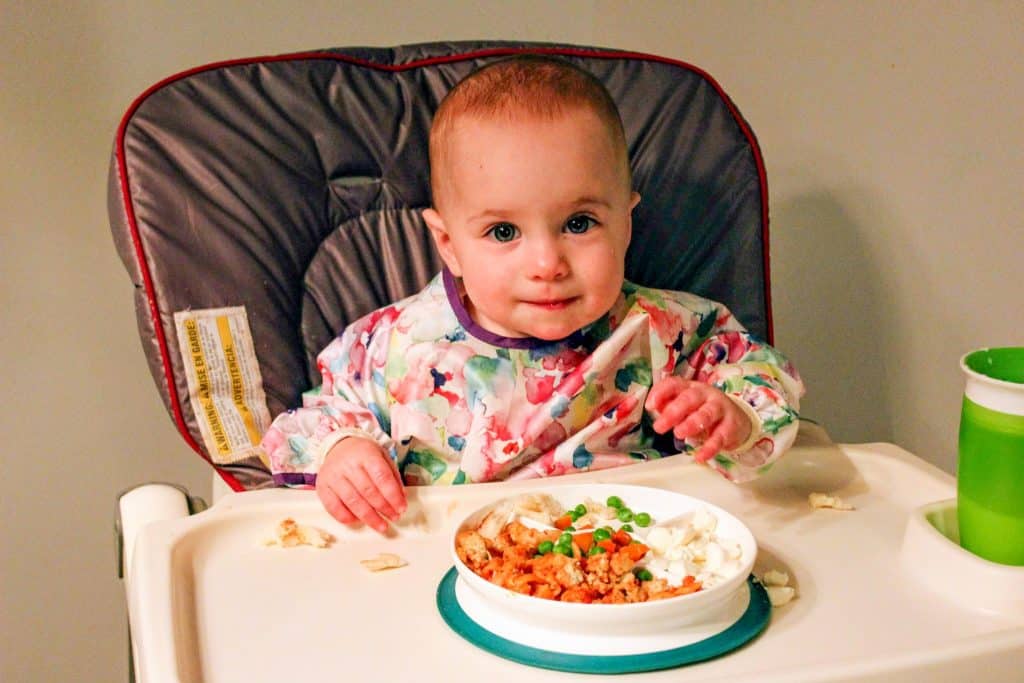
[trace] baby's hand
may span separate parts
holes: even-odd
[[[734,449],[744,443],[750,435],[752,424],[746,413],[719,389],[713,386],[671,375],[655,383],[648,395],[644,406],[656,418],[652,426],[657,433],[664,433],[671,430],[677,439],[693,438],[703,440],[700,446],[693,454],[694,461],[704,463],[721,451]]]
[[[374,441],[358,437],[348,437],[337,443],[327,454],[316,481],[316,491],[326,510],[335,518],[345,524],[354,524],[361,521],[382,534],[387,530],[387,519],[397,520],[405,510],[407,505],[403,486],[396,471],[379,445]]]

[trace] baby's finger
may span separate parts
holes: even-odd
[[[722,448],[729,450],[733,449],[741,445],[747,438],[749,434],[749,420],[745,425],[733,415],[726,415],[722,420],[719,427],[722,434]]]
[[[349,474],[349,481],[359,494],[376,512],[389,519],[394,520],[398,518],[399,513],[384,496],[372,476],[365,468],[355,467]]]
[[[705,403],[674,428],[674,435],[680,439],[699,437],[703,435],[709,435],[717,428],[723,417],[722,412],[717,406],[711,403]]]
[[[666,405],[657,417],[652,426],[656,432],[663,433],[677,426],[689,418],[702,403],[704,399],[696,392],[684,391]]]
[[[722,430],[718,428],[693,454],[693,459],[699,463],[704,463],[716,456],[722,448],[723,442]]]
[[[340,499],[336,493],[328,486],[316,487],[318,496],[329,514],[343,524],[349,525],[358,522],[356,517]]]
[[[366,524],[380,533],[384,533],[388,527],[387,522],[361,494],[349,480],[343,479],[337,484],[336,489],[342,502],[351,511],[353,515]]]
[[[675,377],[670,377],[654,383],[648,394],[645,404],[645,409],[657,414],[685,388],[685,384],[680,379]]]
[[[364,464],[364,469],[380,494],[395,513],[392,519],[396,519],[405,512],[407,505],[404,487],[395,468],[383,457]]]

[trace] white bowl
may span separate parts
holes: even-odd
[[[450,541],[450,548],[460,579],[485,602],[505,617],[527,626],[584,633],[614,635],[624,633],[655,633],[713,619],[728,606],[737,590],[743,588],[755,561],[757,550],[756,543],[750,530],[734,516],[711,503],[689,496],[657,488],[612,484],[552,485],[537,488],[536,493],[546,493],[568,509],[588,498],[602,503],[611,495],[618,495],[632,510],[650,512],[654,524],[704,507],[717,518],[717,536],[739,543],[742,552],[738,570],[712,586],[687,595],[639,603],[619,604],[593,604],[561,602],[517,593],[486,580],[463,563],[455,551],[455,536],[464,529],[476,529],[491,510],[507,500],[518,498],[521,494],[495,501],[467,515],[456,528]]]

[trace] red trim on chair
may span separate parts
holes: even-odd
[[[133,206],[131,201],[124,154],[123,135],[129,116],[127,113],[118,128],[116,147],[118,170],[118,177],[122,194],[122,200],[145,290],[150,313],[160,350],[165,379],[167,383],[173,415],[179,432],[191,448],[212,466],[225,483],[234,491],[244,491],[245,487],[231,474],[217,467],[201,448],[189,432],[185,424],[169,358],[169,352],[163,328],[161,324],[152,279],[139,234]],[[141,100],[136,100],[128,112],[133,112]]]
[[[628,59],[663,63],[687,69],[701,76],[723,99],[753,150],[759,178],[762,201],[762,228],[765,305],[768,344],[774,341],[770,282],[768,189],[764,163],[756,137],[732,101],[717,82],[704,70],[683,61],[639,52],[538,46],[534,47],[496,47],[459,54],[432,57],[400,64],[382,64],[351,56],[327,52],[304,52],[220,61],[197,67],[167,77],[148,88],[131,103],[121,120],[116,135],[116,157],[123,204],[159,346],[174,419],[180,432],[190,447],[212,466],[233,491],[242,491],[246,488],[233,476],[215,465],[191,435],[185,423],[169,357],[167,342],[160,319],[154,286],[139,233],[130,193],[124,146],[124,136],[129,121],[139,107],[152,93],[178,80],[203,72],[228,67],[264,63],[318,59],[344,62],[381,71],[398,72],[432,65],[493,56],[507,56],[526,53],[609,59]]]

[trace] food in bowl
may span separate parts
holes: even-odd
[[[514,495],[494,501],[472,511],[454,525],[449,547],[458,577],[455,587],[456,598],[472,619],[500,630],[513,623],[517,633],[555,633],[618,638],[623,635],[661,634],[683,626],[733,622],[745,606],[749,593],[745,588],[757,555],[757,544],[749,528],[731,513],[705,500],[661,488],[617,483],[573,483],[551,482],[543,490],[546,495]],[[551,532],[557,519],[587,500],[599,502],[576,520],[577,531],[592,520],[593,528],[607,526],[616,529],[629,525],[634,531],[625,530],[637,541],[648,546],[649,552],[632,569],[645,568],[656,578],[666,578],[666,573],[685,568],[702,586],[697,591],[673,597],[629,603],[577,602],[543,598],[500,586],[477,573],[462,560],[456,539],[465,531],[477,531],[483,537],[494,539],[512,520],[532,529]],[[721,563],[713,572],[706,548],[693,540],[699,535],[722,546],[726,557],[725,546],[738,542],[740,558]],[[611,496],[616,496],[635,514],[632,523],[618,519],[618,510],[606,504]],[[704,509],[713,521],[714,530],[686,530],[688,526],[700,526],[698,511]],[[671,529],[672,539],[667,546],[658,546],[658,533],[652,539],[649,532],[659,528]],[[637,513],[647,513],[651,519],[646,528],[636,519]],[[676,573],[668,583],[681,583],[686,578]],[[660,557],[664,566],[659,569],[658,547],[665,551]]]
[[[741,543],[716,536],[717,518],[707,507],[695,507],[686,514],[663,520],[645,510],[630,508],[628,496],[612,494],[601,501],[588,497],[574,504],[564,505],[548,494],[529,494],[503,501],[488,511],[477,523],[463,526],[455,536],[455,554],[466,567],[489,582],[520,594],[562,602],[610,604],[640,603],[694,594],[738,573],[744,560]]]

